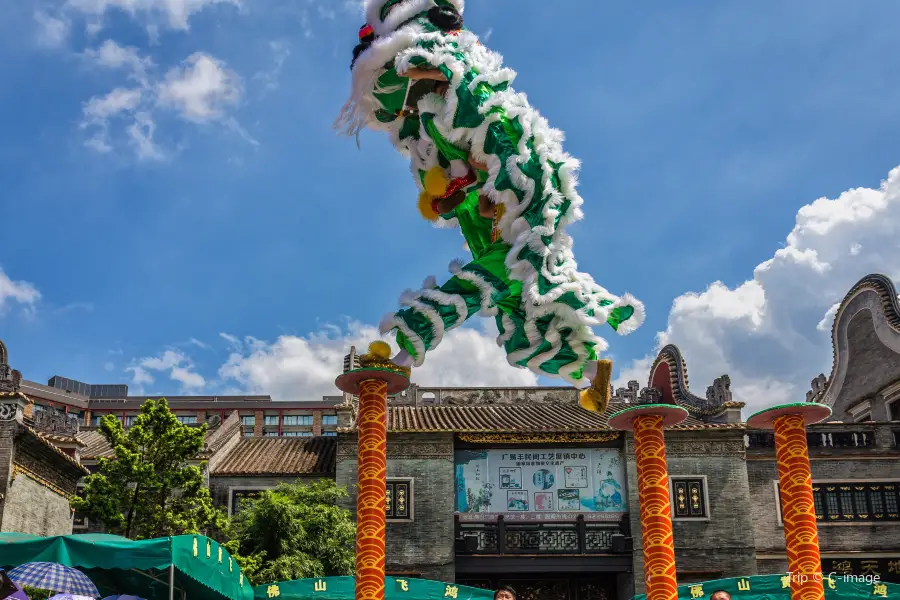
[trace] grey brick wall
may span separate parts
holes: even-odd
[[[215,504],[227,510],[229,501],[230,491],[233,488],[258,489],[267,489],[274,488],[283,483],[294,483],[298,481],[309,480],[309,478],[287,477],[258,477],[254,476],[240,477],[233,477],[211,476],[209,480],[209,484],[211,495]]]
[[[39,442],[28,434],[21,434],[14,442],[13,462],[27,469],[57,486],[69,494],[75,493],[78,481],[85,475],[77,467],[58,455],[54,450]]]
[[[2,515],[5,510],[6,500],[9,490],[10,478],[12,474],[12,462],[14,442],[14,436],[17,429],[18,425],[15,421],[0,421],[0,521],[2,521]]]
[[[423,435],[409,434],[389,435],[388,444],[388,477],[414,478],[414,495],[413,499],[414,521],[410,523],[389,522],[387,529],[387,571],[392,572],[415,573],[424,578],[452,582],[455,578],[454,557],[454,516],[453,496],[454,474],[452,444],[452,435],[436,434]],[[336,478],[338,484],[346,486],[351,494],[346,507],[355,514],[357,465],[356,459],[355,436],[343,435],[339,436],[338,460]]]
[[[666,432],[667,460],[670,477],[706,475],[709,521],[674,521],[673,526],[677,569],[680,582],[755,574],[757,569],[750,508],[747,466],[743,449],[743,430],[717,433]],[[645,593],[643,556],[642,551],[636,463],[633,448],[633,439],[629,436],[626,450],[631,524],[634,538],[634,573],[636,594]]]
[[[751,451],[748,462],[750,493],[753,500],[750,505],[756,543],[760,554],[759,569],[760,573],[785,572],[787,568],[783,528],[778,519],[778,506],[775,482],[778,478],[777,465],[773,450]],[[871,449],[810,449],[811,465],[813,480],[883,480],[900,479],[900,458],[895,449],[889,447],[887,434],[879,430],[877,437],[879,447]],[[821,552],[837,554],[857,552],[900,552],[900,523],[865,524],[821,524],[818,528]]]
[[[67,493],[74,493],[78,478],[80,474],[75,466],[68,463],[51,449],[23,431],[21,425],[15,421],[2,421],[0,425],[0,493],[2,497],[0,504],[0,530],[27,533],[43,536],[48,535],[64,535],[72,533],[72,513],[68,499],[22,472],[13,477],[15,463],[20,465]]]
[[[42,536],[68,535],[72,533],[72,513],[68,499],[47,488],[24,474],[19,473],[8,489],[2,517],[2,531],[19,532]]]

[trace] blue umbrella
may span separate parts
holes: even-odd
[[[75,569],[57,563],[39,562],[23,564],[7,572],[11,580],[21,585],[52,591],[96,598],[100,596],[99,591],[86,575]]]
[[[114,596],[108,596],[102,600],[145,600],[136,596],[128,595],[112,595]]]

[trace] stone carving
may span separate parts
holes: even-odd
[[[819,374],[816,378],[811,381],[811,388],[806,395],[806,400],[809,402],[813,402],[824,393],[827,385],[827,377],[823,374]]]
[[[8,363],[8,353],[5,345],[0,339],[0,393],[14,393],[18,391],[21,385],[22,377],[20,372],[12,369]]]
[[[637,403],[640,393],[640,385],[638,381],[632,380],[627,383],[627,388],[618,388],[613,395],[611,399],[612,402],[621,403]]]
[[[508,389],[500,388],[496,389],[472,390],[455,389],[440,392],[438,399],[441,405],[464,406],[545,403],[568,404],[578,403],[578,396],[575,390],[563,389],[556,391],[552,390]]]
[[[389,459],[444,459],[453,462],[453,445],[449,443],[410,442],[406,443],[388,444],[387,454]]]
[[[35,430],[46,433],[75,436],[79,431],[79,422],[77,417],[53,410],[36,411],[32,418]]]
[[[727,374],[722,376],[714,380],[713,384],[707,388],[706,397],[709,402],[714,406],[719,406],[726,402],[731,402],[733,398],[730,388],[730,378]]]
[[[449,443],[417,442],[399,442],[393,443],[389,442],[387,448],[387,455],[389,459],[435,459],[453,461],[453,445]],[[336,457],[336,462],[343,462],[347,460],[357,460],[357,448],[354,442],[346,444],[339,444]]]
[[[666,456],[695,456],[724,455],[745,455],[745,445],[743,439],[738,440],[667,440],[666,451]],[[626,443],[626,454],[634,455],[634,441],[630,438]]]
[[[649,387],[641,390],[638,399],[638,404],[661,404],[663,396],[661,389]]]
[[[8,403],[0,403],[0,421],[6,421],[15,420],[19,404],[15,403]]]

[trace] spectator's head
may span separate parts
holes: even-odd
[[[719,590],[715,592],[710,596],[710,600],[731,600],[731,596],[728,592]]]
[[[510,587],[506,586],[502,586],[496,590],[494,596],[494,600],[516,600],[516,594],[514,590]]]

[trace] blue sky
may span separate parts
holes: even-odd
[[[316,397],[347,342],[364,340],[383,314],[394,309],[400,293],[432,274],[445,278],[449,261],[464,254],[458,232],[434,230],[416,214],[416,194],[405,162],[378,133],[364,134],[361,150],[329,127],[348,93],[350,54],[361,19],[353,1],[72,0],[68,2],[14,3],[0,25],[0,109],[5,117],[0,141],[3,241],[0,251],[0,335],[25,378],[42,382],[55,373],[96,384],[125,382],[146,393],[264,391],[291,398]],[[567,139],[566,150],[583,161],[580,184],[586,218],[572,228],[578,264],[614,293],[631,292],[647,304],[647,324],[626,339],[605,331],[621,374],[639,372],[662,339],[698,349],[686,359],[699,367],[726,353],[720,368],[747,369],[749,387],[779,370],[779,364],[756,364],[762,341],[791,355],[803,349],[771,311],[784,279],[765,282],[757,267],[792,245],[787,235],[801,225],[804,205],[860,187],[876,189],[900,160],[900,39],[896,35],[900,4],[890,0],[862,2],[624,2],[469,0],[465,22],[519,74],[515,84]],[[830,366],[827,338],[817,325],[853,282],[870,270],[900,274],[892,228],[884,233],[884,247],[869,252],[866,220],[836,242],[831,229],[817,242],[865,245],[820,280],[812,279],[784,304],[800,336],[822,355],[770,379],[792,386],[785,395]],[[529,383],[530,374],[511,371],[478,328],[421,374],[421,383]],[[735,333],[728,309],[703,340],[689,340],[695,324],[722,316],[705,304],[683,321],[676,298],[709,299],[718,281],[731,308],[751,281],[765,289],[766,313]],[[496,361],[472,364],[463,356],[475,347]],[[900,224],[896,209],[876,215],[882,227]]]

